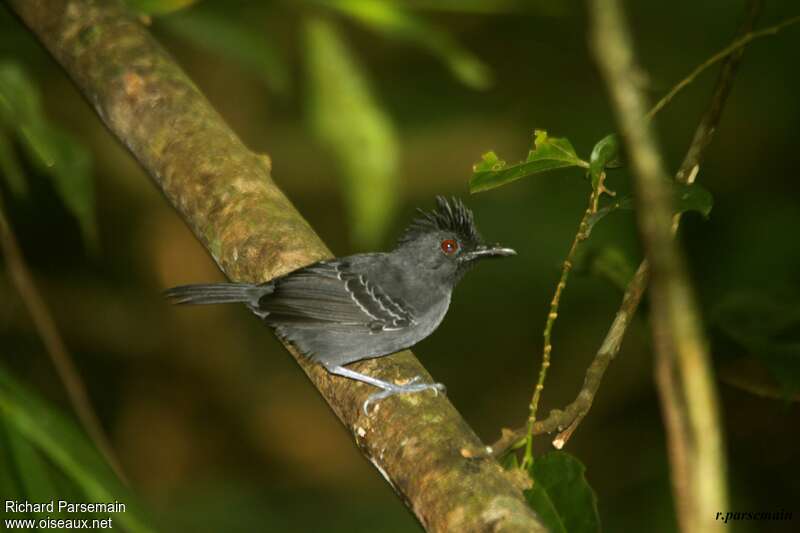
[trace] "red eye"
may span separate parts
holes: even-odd
[[[448,255],[452,255],[458,250],[459,246],[456,240],[452,239],[443,240],[440,246],[443,252]]]

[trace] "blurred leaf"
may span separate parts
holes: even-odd
[[[696,184],[689,185],[676,182],[670,182],[672,187],[673,197],[673,205],[676,213],[680,213],[694,211],[700,213],[707,219],[713,207],[713,196],[708,190]]]
[[[0,367],[0,415],[10,431],[15,431],[58,467],[82,489],[87,500],[91,502],[112,502],[116,500],[126,504],[126,512],[113,514],[114,521],[133,533],[154,531],[144,518],[129,492],[116,477],[91,443],[73,423],[14,380],[4,368]]]
[[[707,218],[710,214],[713,206],[713,196],[708,190],[697,184],[688,185],[676,182],[670,181],[668,186],[672,189],[673,199],[673,207],[676,213],[695,211]],[[597,210],[588,220],[587,234],[591,232],[596,223],[609,214],[617,210],[632,210],[636,207],[632,196],[624,196],[604,207]]]
[[[6,437],[10,459],[14,464],[10,465],[17,471],[21,489],[26,500],[33,502],[46,502],[61,494],[53,477],[53,467],[41,455],[39,451],[17,432],[13,428],[9,428]],[[56,510],[51,514],[46,515],[55,518],[60,518],[64,515]],[[44,518],[45,514],[33,513],[39,518]]]
[[[547,0],[423,0],[402,0],[398,2],[405,8],[432,11],[440,11],[487,14],[524,13],[534,13],[541,16],[564,16],[574,11],[566,2]]]
[[[198,0],[125,0],[125,3],[133,10],[139,13],[150,15],[162,15],[174,12],[185,8],[194,4]]]
[[[534,147],[529,152],[527,159],[518,164],[509,166],[492,151],[483,154],[482,160],[473,166],[473,174],[469,184],[471,193],[481,192],[498,187],[527,176],[555,169],[574,166],[589,167],[588,163],[578,158],[569,140],[565,138],[549,137],[545,130],[535,130]]]
[[[764,294],[746,291],[741,291],[730,294],[716,305],[711,314],[712,324],[721,330],[725,336],[739,346],[744,353],[761,361],[782,388],[786,397],[790,397],[800,391],[800,301],[772,298]]]
[[[632,196],[624,196],[599,209],[588,218],[586,235],[589,235],[596,224],[598,222],[606,216],[611,213],[618,210],[634,210],[634,201]]]
[[[68,133],[59,128],[42,124],[28,129],[23,133],[31,148],[40,154],[39,165],[41,170],[51,176],[57,192],[67,207],[78,220],[85,240],[91,245],[96,245],[96,225],[94,205],[94,193],[91,168],[91,157],[86,147],[72,138]]]
[[[597,188],[600,181],[600,177],[603,171],[607,168],[615,168],[621,166],[620,155],[620,147],[619,136],[612,134],[603,138],[594,146],[590,156],[589,173],[593,189]]]
[[[27,185],[13,146],[11,139],[0,129],[0,172],[5,179],[12,193],[16,196],[21,197],[26,195],[27,191]]]
[[[529,473],[534,481],[534,488],[524,491],[529,504],[539,515],[541,519],[552,533],[587,533],[600,531],[600,521],[598,513],[596,495],[584,476],[585,466],[578,460],[566,452],[554,451],[535,459]]]
[[[0,120],[7,127],[14,127],[16,123],[29,123],[37,121],[41,118],[42,113],[38,90],[16,62],[8,61],[1,61],[0,66]]]
[[[493,83],[490,68],[473,54],[464,48],[446,31],[431,24],[422,18],[392,2],[384,0],[317,0],[317,1],[350,17],[366,26],[375,30],[389,37],[411,42],[427,50],[445,63],[456,78],[469,87],[480,90],[488,88]]]
[[[606,246],[599,250],[590,251],[580,258],[580,262],[576,267],[576,271],[583,272],[608,280],[617,288],[624,292],[626,289],[635,272],[635,267],[628,256],[618,248],[610,246]]]
[[[286,94],[290,88],[290,77],[286,63],[276,47],[269,39],[266,29],[255,30],[243,20],[232,17],[230,11],[201,7],[160,19],[159,22],[170,31],[187,39],[197,46],[231,60],[257,75],[269,88],[279,94]]]
[[[42,109],[38,89],[18,64],[11,62],[1,62],[0,67],[0,125],[15,132],[32,163],[42,172],[52,179],[56,190],[67,207],[79,222],[85,239],[90,244],[94,244],[96,231],[94,209],[94,195],[91,171],[91,159],[88,150],[65,131],[47,121]]]
[[[16,462],[12,452],[9,432],[4,423],[2,418],[0,418],[0,493],[6,499],[20,500],[26,497],[22,487],[22,480],[16,468]],[[27,516],[20,516],[17,518],[24,518]]]
[[[361,248],[374,248],[384,235],[396,209],[398,194],[398,146],[393,126],[389,117],[375,100],[369,88],[363,72],[332,23],[325,19],[313,18],[306,22],[306,64],[308,81],[310,121],[315,133],[332,155],[344,180],[344,189],[353,240]]]
[[[760,358],[749,355],[731,357],[722,351],[726,348],[721,348],[717,336],[712,335],[712,345],[714,345],[714,355],[719,359],[716,371],[720,381],[754,395],[764,398],[794,402],[800,402],[800,391],[792,392],[783,387]]]

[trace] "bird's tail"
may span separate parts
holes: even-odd
[[[201,284],[177,286],[164,291],[163,295],[174,304],[180,305],[189,304],[207,304],[242,303],[257,304],[262,296],[272,293],[275,288],[270,284],[226,283],[218,283],[214,284]]]

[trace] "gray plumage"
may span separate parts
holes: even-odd
[[[244,303],[275,330],[279,337],[292,343],[309,359],[324,366],[329,372],[368,383],[383,389],[368,399],[364,406],[367,411],[369,403],[401,392],[415,392],[428,389],[443,390],[442,384],[413,383],[397,385],[349,370],[343,366],[364,359],[387,355],[410,347],[431,334],[440,324],[450,305],[452,290],[465,272],[480,258],[514,255],[513,249],[484,245],[475,225],[472,213],[457,199],[437,198],[437,208],[430,212],[422,211],[403,233],[396,248],[391,252],[362,254],[318,262],[262,284],[232,283],[181,286],[167,290],[165,295],[176,304]]]

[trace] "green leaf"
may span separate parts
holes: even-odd
[[[575,9],[567,2],[542,0],[538,1],[524,0],[405,0],[403,3],[416,10],[425,11],[436,11],[460,13],[489,14],[534,14],[538,16],[555,17],[562,17],[574,13]]]
[[[93,189],[90,154],[86,148],[65,131],[48,121],[43,112],[38,89],[20,66],[12,62],[1,62],[0,67],[0,125],[14,132],[32,163],[43,173],[52,179],[56,190],[68,209],[78,220],[86,241],[92,245],[96,242],[96,232]],[[0,156],[3,160],[4,175],[8,164],[14,173],[14,159]]]
[[[81,488],[87,501],[107,503],[117,501],[126,504],[126,511],[112,514],[113,520],[127,531],[141,533],[154,531],[129,492],[116,477],[91,443],[72,422],[14,380],[4,368],[0,367],[0,415],[8,430],[16,432],[54,465],[63,471],[65,475]],[[25,471],[25,476],[34,472]]]
[[[12,194],[18,197],[24,197],[27,193],[27,184],[15,152],[13,146],[11,139],[0,129],[0,172],[6,181]]]
[[[11,428],[5,435],[11,463],[10,467],[17,471],[20,487],[25,499],[32,502],[46,502],[61,494],[56,479],[56,473],[53,467],[32,444]],[[32,513],[37,518],[65,518],[64,513],[57,510],[52,513]]]
[[[473,174],[469,184],[471,193],[481,192],[498,187],[527,176],[555,169],[576,166],[588,168],[589,164],[579,158],[569,140],[565,138],[549,137],[545,130],[536,130],[534,136],[534,147],[529,152],[527,159],[515,165],[509,166],[493,152],[487,152],[482,156],[482,160],[473,166]]]
[[[782,389],[787,398],[800,391],[800,302],[787,296],[775,297],[748,291],[739,291],[729,295],[717,303],[711,314],[711,321],[726,337],[740,347],[744,354],[759,359]]]
[[[317,2],[346,15],[369,28],[378,31],[385,36],[413,43],[427,50],[445,63],[456,78],[469,87],[480,90],[488,88],[493,83],[490,68],[473,54],[464,48],[448,33],[444,29],[434,26],[422,18],[394,3],[383,0],[317,0]]]
[[[57,192],[68,209],[78,220],[86,242],[94,246],[97,240],[94,204],[94,193],[90,153],[84,145],[73,139],[71,135],[56,126],[38,125],[25,130],[24,134],[31,157],[34,152],[39,156],[37,162],[40,169],[51,177]]]
[[[585,467],[580,461],[566,452],[554,451],[535,459],[529,473],[534,481],[533,489],[524,491],[527,501],[552,533],[595,533],[600,531],[600,521],[597,508],[597,501],[595,493],[585,478]]]
[[[635,267],[628,256],[618,248],[610,246],[589,252],[580,258],[580,262],[576,269],[577,271],[586,272],[590,274],[607,280],[618,289],[624,292],[628,284],[635,273]]]
[[[151,15],[162,15],[174,12],[185,8],[194,4],[198,0],[125,0],[125,3],[135,11],[142,14]]]
[[[306,44],[306,64],[309,88],[309,105],[310,121],[314,132],[332,156],[343,179],[345,197],[353,242],[360,248],[373,248],[380,243],[396,210],[398,197],[398,143],[391,119],[378,103],[370,90],[366,77],[334,25],[325,18],[307,19],[305,30]]]
[[[671,182],[673,197],[673,206],[676,213],[680,213],[694,211],[700,213],[707,219],[713,207],[713,196],[708,190],[696,184],[689,185],[676,182]]]
[[[267,87],[279,94],[288,94],[291,85],[289,71],[284,59],[275,44],[271,42],[266,31],[257,31],[243,21],[231,16],[230,10],[222,10],[201,6],[157,21],[168,30],[190,41],[197,46],[235,62],[260,78]]]
[[[599,209],[588,218],[586,235],[590,235],[595,225],[609,214],[618,210],[634,210],[634,201],[632,196],[624,196]]]
[[[601,173],[607,168],[615,168],[620,166],[620,147],[619,136],[612,134],[603,138],[594,146],[590,156],[589,173],[593,189],[597,188],[600,182]]]
[[[23,482],[17,470],[17,464],[11,448],[11,435],[0,417],[0,492],[6,500],[19,500],[27,498],[22,486]],[[29,518],[26,514],[17,518]]]
[[[19,123],[25,124],[38,121],[42,115],[41,103],[38,90],[16,61],[1,61],[0,66],[0,123],[9,128],[13,128]]]
[[[673,201],[673,208],[675,213],[682,213],[692,211],[698,212],[708,219],[713,205],[713,196],[708,190],[697,184],[688,185],[672,181],[668,185],[672,189]],[[587,232],[589,234],[598,221],[614,211],[621,210],[632,210],[636,207],[632,196],[624,196],[599,209],[589,217]]]

